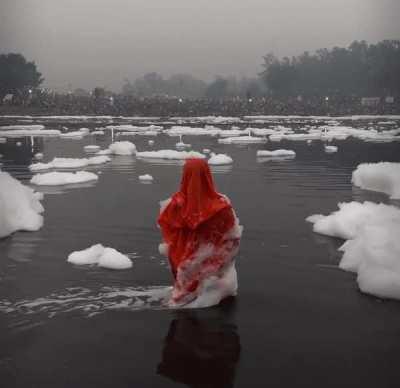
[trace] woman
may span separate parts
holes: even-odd
[[[169,199],[161,203],[161,209],[158,221],[162,234],[163,242],[160,246],[160,252],[168,256],[172,273],[174,277],[174,284],[171,301],[172,305],[181,305],[190,303],[191,307],[204,307],[219,303],[225,297],[236,294],[237,288],[236,272],[233,259],[238,250],[242,228],[227,197],[216,192],[210,170],[206,161],[201,159],[188,159],[184,166],[180,190]]]

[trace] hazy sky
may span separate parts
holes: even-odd
[[[400,39],[400,0],[0,0],[0,53],[18,52],[35,61],[46,79],[45,86],[60,89],[101,86],[119,91],[124,78],[133,79],[153,70],[167,76],[176,73],[186,72],[207,80],[213,79],[215,75],[253,76],[261,70],[262,56],[271,50],[278,56],[299,54],[305,50],[312,51],[321,47],[347,46],[354,40],[366,40],[373,43],[383,39]]]

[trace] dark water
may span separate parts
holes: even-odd
[[[195,387],[398,387],[400,343],[400,303],[392,301],[384,301],[359,293],[353,274],[338,270],[340,240],[314,234],[304,218],[315,213],[328,213],[336,209],[338,202],[371,200],[389,203],[387,196],[354,188],[351,184],[351,172],[360,162],[400,161],[400,143],[368,143],[353,139],[332,142],[340,147],[337,154],[325,154],[322,142],[286,142],[247,146],[219,145],[214,137],[188,137],[184,139],[198,150],[209,148],[216,152],[227,152],[234,160],[233,166],[214,168],[214,176],[218,189],[229,196],[245,229],[237,264],[239,279],[239,296],[215,308],[177,311],[163,309],[160,300],[171,280],[167,263],[158,253],[159,233],[155,223],[158,212],[158,201],[166,198],[177,189],[181,171],[180,163],[146,162],[130,157],[113,157],[112,163],[88,169],[101,174],[97,183],[74,187],[38,188],[44,192],[45,224],[39,232],[18,232],[0,241],[0,379],[3,387],[158,387],[186,386]],[[35,152],[44,152],[46,162],[57,156],[84,157],[83,146],[89,144],[110,145],[109,133],[104,136],[88,136],[80,140],[51,138],[11,139],[0,145],[3,168],[28,185],[31,174],[27,168]],[[130,256],[133,262],[132,270],[114,271],[91,266],[74,267],[65,261],[70,252],[88,247],[96,243],[113,247]],[[294,160],[256,160],[256,149],[290,148],[298,152]],[[172,148],[178,139],[160,135],[155,140],[154,149]],[[147,137],[118,138],[133,141],[139,150],[148,150]],[[153,174],[154,184],[139,183],[138,174]],[[92,122],[80,125],[76,123],[67,127],[95,126]],[[54,123],[47,128],[58,128],[61,124]]]

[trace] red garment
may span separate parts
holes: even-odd
[[[221,268],[232,261],[233,256],[236,252],[239,242],[239,238],[229,237],[228,232],[235,226],[235,215],[228,199],[216,192],[210,170],[207,162],[201,159],[191,159],[186,161],[183,172],[180,190],[173,195],[168,205],[161,213],[158,220],[161,230],[164,242],[168,244],[168,256],[172,272],[175,279],[174,291],[175,299],[179,299],[189,293],[193,293],[199,285],[207,276],[218,273]]]

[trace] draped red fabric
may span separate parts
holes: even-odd
[[[228,199],[216,191],[208,164],[204,159],[190,159],[185,162],[180,188],[172,197],[169,203],[161,213],[158,219],[164,242],[168,244],[168,256],[172,272],[175,278],[175,289],[180,288],[181,294],[194,291],[203,278],[212,272],[216,272],[231,258],[231,254],[238,244],[238,239],[227,239],[227,234],[235,224],[234,212]],[[212,252],[195,268],[191,268],[190,275],[185,276],[185,280],[177,278],[178,270],[189,267],[200,247],[206,247]]]

